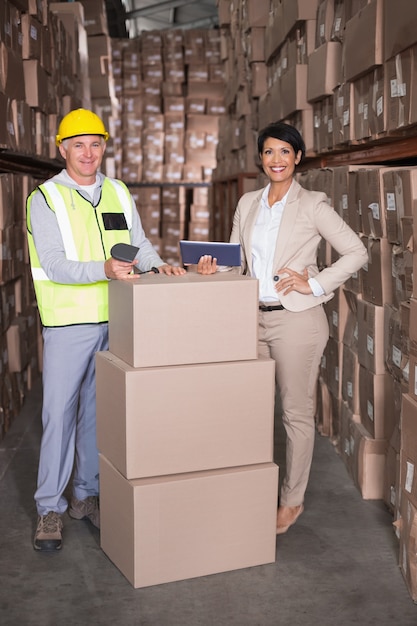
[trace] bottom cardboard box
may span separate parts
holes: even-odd
[[[274,562],[276,546],[276,518],[278,483],[278,467],[273,463],[269,463],[151,478],[128,480],[118,472],[104,456],[100,455],[101,548],[134,588],[138,588],[228,571]]]

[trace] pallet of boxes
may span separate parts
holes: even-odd
[[[278,468],[273,462],[274,383],[274,361],[257,356],[258,282],[254,279],[226,272],[205,276],[189,272],[179,277],[149,274],[127,281],[112,281],[109,286],[109,351],[97,354],[97,436],[100,460],[101,548],[132,585],[137,588],[275,562],[275,551]]]

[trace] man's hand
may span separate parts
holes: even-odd
[[[119,280],[129,280],[137,276],[133,273],[133,267],[137,264],[138,260],[134,260],[131,262],[126,262],[117,260],[111,257],[105,261],[104,267],[105,273],[108,279]]]
[[[160,274],[161,273],[167,275],[174,275],[178,276],[182,275],[186,273],[186,270],[183,268],[178,266],[174,266],[167,264],[163,264],[165,265],[160,266],[157,268]]]

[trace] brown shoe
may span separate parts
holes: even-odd
[[[282,506],[278,508],[277,517],[277,526],[276,533],[277,535],[286,533],[290,526],[294,524],[298,518],[302,513],[304,509],[303,505],[293,507],[287,506]]]
[[[60,516],[57,512],[51,511],[44,515],[38,516],[38,523],[34,539],[34,548],[35,550],[52,552],[51,551],[61,550],[62,545],[62,532],[63,524]]]
[[[98,496],[89,496],[84,500],[80,500],[74,497],[72,499],[68,512],[71,517],[78,520],[87,519],[97,528],[100,529],[100,516]]]

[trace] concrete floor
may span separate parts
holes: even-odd
[[[65,515],[64,546],[59,554],[36,553],[31,546],[37,516],[32,495],[35,489],[40,432],[41,389],[38,383],[30,393],[20,414],[0,446],[0,620],[2,626],[82,626],[86,625],[103,626],[309,626],[388,625],[417,626],[417,607],[410,598],[398,566],[398,543],[392,529],[392,517],[381,502],[363,501],[348,476],[330,441],[317,435],[315,454],[304,513],[294,527],[277,539],[276,562],[272,564],[135,590],[100,549],[98,532],[88,522],[72,520]]]

